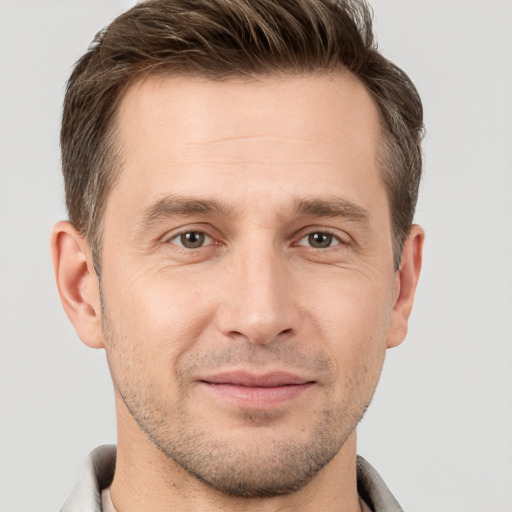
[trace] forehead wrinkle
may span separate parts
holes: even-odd
[[[235,134],[231,135],[218,136],[214,138],[206,138],[199,140],[185,142],[183,145],[195,146],[208,145],[238,144],[242,142],[248,142],[259,141],[280,143],[284,141],[299,144],[309,143],[314,144],[322,143],[323,145],[328,146],[338,147],[339,143],[327,141],[319,136],[314,138],[314,134],[309,134],[305,136],[281,134],[276,135],[264,133],[254,133],[256,134],[244,135]]]

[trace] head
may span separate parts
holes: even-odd
[[[414,87],[404,73],[383,58],[374,47],[369,12],[362,2],[224,0],[175,1],[143,2],[114,21],[79,62],[70,79],[64,107],[62,142],[66,194],[71,223],[57,225],[53,237],[54,262],[63,304],[81,339],[90,346],[105,348],[115,387],[121,449],[130,436],[162,453],[170,468],[179,468],[220,492],[240,496],[270,496],[296,492],[342,458],[377,384],[386,350],[404,339],[421,263],[422,230],[412,224],[420,173],[421,106]]]
[[[371,13],[363,1],[273,0],[242,1],[208,0],[194,2],[155,0],[142,2],[121,16],[97,35],[89,50],[78,62],[69,80],[64,106],[61,135],[63,173],[65,180],[66,202],[71,222],[90,242],[98,269],[100,265],[103,215],[108,195],[120,171],[121,150],[116,132],[120,102],[131,85],[150,76],[180,76],[201,77],[216,81],[238,78],[250,80],[258,77],[288,74],[330,74],[348,70],[363,84],[375,102],[380,116],[379,167],[386,189],[390,206],[395,264],[398,269],[403,241],[413,221],[422,169],[421,142],[423,125],[421,101],[413,84],[404,72],[379,53],[372,31]]]

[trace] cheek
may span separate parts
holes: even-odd
[[[206,293],[201,293],[200,288],[178,279],[169,280],[162,276],[148,274],[143,280],[139,275],[116,281],[106,282],[104,291],[105,313],[108,318],[108,328],[111,334],[106,337],[107,354],[111,351],[111,358],[119,364],[133,366],[135,371],[151,372],[166,381],[166,375],[172,378],[175,368],[183,354],[192,347],[204,331],[211,315],[211,301]]]
[[[337,365],[338,375],[345,375],[352,373],[369,372],[378,374],[383,363],[390,323],[392,290],[387,287],[376,285],[377,280],[347,278],[336,281],[332,280],[329,286],[324,288],[323,293],[316,293],[303,312],[303,316],[308,316],[321,334],[326,348]]]

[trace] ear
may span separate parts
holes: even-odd
[[[51,248],[53,264],[57,286],[64,309],[79,337],[88,346],[95,348],[104,348],[101,326],[101,306],[99,286],[99,282],[94,269],[91,252],[88,242],[84,238],[69,222],[61,221],[54,226],[51,235]]]
[[[393,306],[391,316],[390,329],[387,342],[387,348],[391,348],[400,344],[406,337],[408,326],[408,321],[412,308],[416,289],[421,269],[423,244],[425,235],[423,229],[417,225],[413,225],[403,245],[400,267],[395,276],[395,281],[393,295]]]

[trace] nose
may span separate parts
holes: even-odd
[[[217,327],[226,336],[233,338],[242,337],[255,344],[265,345],[279,338],[289,338],[297,329],[300,317],[295,302],[293,284],[285,257],[276,253],[272,248],[257,248],[232,257],[223,285],[224,292],[222,302],[217,311]]]

